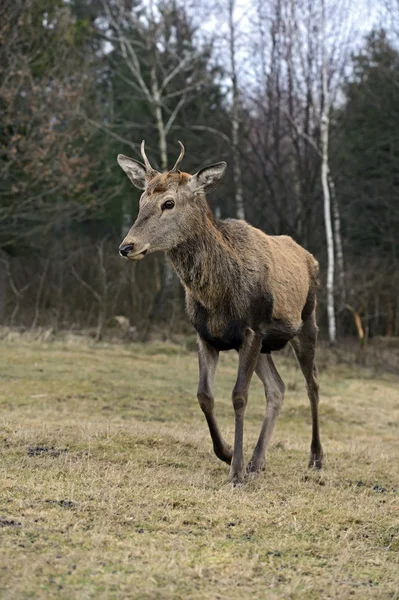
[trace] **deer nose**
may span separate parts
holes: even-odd
[[[127,257],[130,252],[133,248],[134,245],[132,244],[124,244],[119,247],[119,252],[122,256]]]

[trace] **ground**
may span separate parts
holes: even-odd
[[[5,599],[39,598],[120,599],[258,599],[399,598],[399,480],[398,391],[399,377],[332,363],[321,356],[321,432],[326,458],[322,473],[307,470],[310,435],[310,412],[301,374],[289,355],[275,358],[287,387],[286,400],[273,437],[265,474],[237,490],[227,485],[228,467],[214,456],[206,424],[196,400],[197,354],[169,344],[94,345],[60,342],[41,344],[21,339],[0,343],[0,484],[0,598]],[[237,361],[235,352],[222,355],[215,386],[217,410],[222,430],[230,442],[234,431],[231,395]],[[256,441],[264,410],[263,389],[255,378],[252,383],[245,430],[247,459]]]

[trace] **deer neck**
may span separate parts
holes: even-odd
[[[228,290],[231,284],[231,279],[237,271],[238,264],[233,251],[224,237],[212,215],[206,215],[200,227],[196,227],[196,232],[166,254],[168,257],[186,290],[207,309],[214,309],[229,297]]]

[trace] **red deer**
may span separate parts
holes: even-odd
[[[181,152],[176,164],[169,172],[160,173],[152,168],[145,153],[143,140],[141,150],[145,164],[123,155],[118,155],[118,163],[135,186],[144,190],[140,200],[138,217],[120,246],[119,251],[123,257],[136,261],[155,251],[164,251],[178,275],[185,290],[188,317],[198,333],[199,365],[198,401],[207,421],[216,457],[231,465],[229,479],[235,485],[242,485],[246,474],[254,475],[265,469],[266,452],[276,420],[282,406],[285,387],[270,354],[281,349],[290,341],[305,379],[312,414],[312,436],[309,466],[321,468],[323,455],[319,434],[318,411],[319,398],[315,350],[318,329],[315,316],[318,264],[312,255],[287,236],[270,236],[243,221],[232,219],[220,220],[213,217],[205,195],[215,188],[225,173],[227,163],[221,162],[205,167],[193,175],[179,171],[178,167],[184,156],[184,146],[179,141]],[[232,396],[235,418],[234,447],[226,443],[216,421],[212,388],[219,352],[232,349],[238,350],[238,373]],[[243,427],[250,383],[254,371],[263,383],[266,397],[266,410],[259,438],[250,461],[245,469],[243,450]]]

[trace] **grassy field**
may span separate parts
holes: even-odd
[[[168,344],[135,345],[39,344],[21,339],[0,345],[1,496],[0,501],[0,599],[41,598],[90,599],[255,599],[399,598],[399,414],[398,391],[399,377],[335,365],[327,368],[321,359],[321,431],[326,457],[324,470],[318,474],[307,469],[310,434],[310,413],[302,377],[292,358],[277,357],[276,361],[287,386],[286,400],[275,430],[265,475],[237,490],[227,485],[228,467],[214,457],[206,424],[196,400],[197,354]],[[230,400],[237,360],[235,353],[223,354],[216,378],[217,413],[229,441],[233,440],[233,412]],[[246,423],[246,458],[255,444],[264,410],[264,396],[260,383],[253,378]]]

